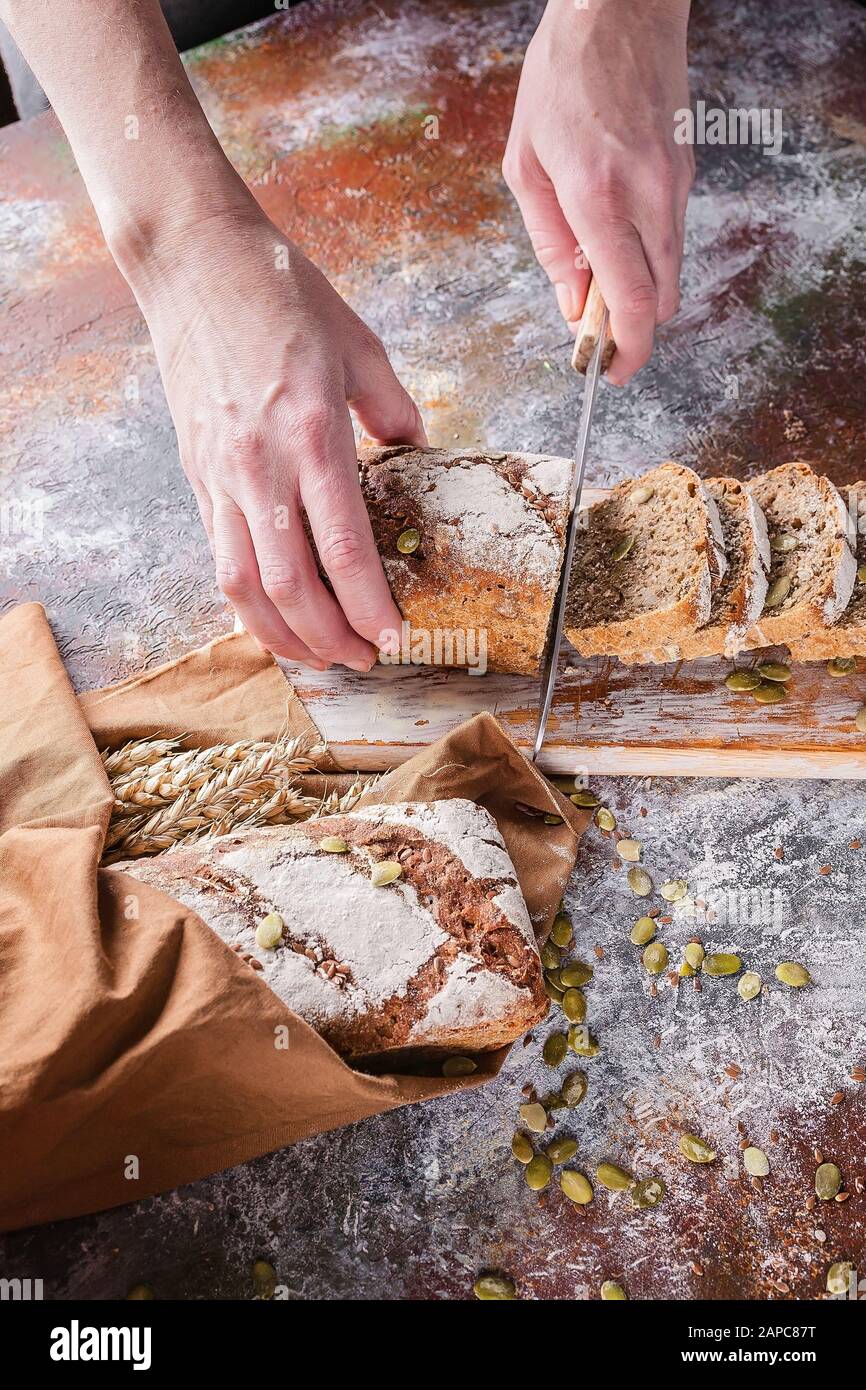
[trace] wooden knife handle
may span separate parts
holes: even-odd
[[[573,368],[580,374],[585,374],[597,342],[601,326],[605,304],[596,281],[593,277],[590,282],[584,307],[575,340],[572,361]],[[604,372],[608,369],[616,348],[608,323],[604,345],[602,350],[601,371]]]

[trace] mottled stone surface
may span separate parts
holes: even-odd
[[[44,1277],[47,1297],[115,1297],[144,1279],[163,1297],[248,1297],[250,1260],[269,1258],[292,1297],[465,1297],[477,1270],[507,1268],[525,1296],[594,1297],[603,1278],[621,1278],[631,1297],[816,1297],[834,1259],[865,1260],[864,1201],[854,1182],[866,1178],[864,1091],[847,1074],[866,1060],[863,915],[864,798],[858,784],[623,782],[602,787],[624,825],[643,838],[654,877],[684,876],[716,915],[714,921],[675,920],[659,929],[675,963],[693,931],[715,949],[737,950],[769,982],[778,959],[803,960],[816,982],[796,995],[780,986],[744,1005],[730,980],[651,987],[626,936],[637,909],[598,832],[587,834],[570,894],[579,954],[596,962],[588,1014],[603,1051],[588,1063],[589,1097],[557,1127],[579,1139],[578,1165],[590,1172],[604,1157],[664,1178],[670,1193],[657,1212],[633,1213],[626,1198],[599,1193],[584,1217],[553,1189],[544,1205],[527,1190],[508,1150],[523,1083],[549,1088],[538,1035],[483,1092],[355,1125],[151,1201],[6,1239],[3,1273]],[[271,215],[294,235],[381,335],[428,417],[432,441],[567,453],[575,430],[576,398],[563,327],[497,171],[520,61],[536,5],[341,0],[279,17],[193,54],[189,68],[217,133]],[[605,392],[591,472],[601,484],[671,453],[710,474],[723,466],[743,474],[801,453],[842,482],[863,474],[865,13],[845,0],[813,5],[711,2],[699,5],[692,26],[692,92],[712,105],[781,106],[786,137],[778,159],[746,147],[698,150],[698,182],[690,206],[682,312],[640,380],[625,393]],[[227,628],[143,325],[104,249],[63,139],[51,118],[0,132],[0,224],[2,500],[19,518],[3,530],[2,601],[43,600],[76,683],[92,686],[172,655]],[[815,1145],[842,1167],[850,1200],[807,1212]],[[680,1127],[702,1134],[720,1154],[714,1165],[695,1169],[676,1156]],[[741,1173],[738,1126],[769,1155],[772,1175],[755,1186]],[[424,138],[428,116],[439,117],[439,140]]]

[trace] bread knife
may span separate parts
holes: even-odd
[[[603,367],[609,364],[614,350],[613,341],[609,333],[609,314],[600,294],[592,281],[575,343],[573,363],[576,370],[585,372],[584,394],[570,483],[568,516],[563,560],[542,672],[541,685],[542,694],[531,759],[535,763],[543,744],[558,672],[558,661],[562,638],[569,583],[579,522],[579,507],[584,478],[588,444],[599,378]],[[587,340],[582,328],[590,308],[590,294],[594,298],[592,331],[593,343],[588,358],[579,366],[578,350]]]

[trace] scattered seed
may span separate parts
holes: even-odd
[[[681,1153],[693,1163],[710,1163],[717,1157],[716,1153],[700,1138],[694,1135],[685,1133],[679,1137],[679,1148]]]
[[[655,488],[650,485],[642,485],[632,490],[630,495],[632,502],[636,505],[644,505],[654,494]]]
[[[703,1267],[696,1261],[690,1261],[690,1267],[693,1273],[698,1277],[703,1277],[704,1273]]]
[[[662,1179],[655,1177],[650,1177],[642,1180],[633,1188],[630,1194],[633,1205],[640,1209],[648,1209],[657,1206],[666,1194],[666,1187]]]
[[[561,816],[551,813],[547,813],[543,816],[543,820],[546,825],[555,826],[563,824],[563,819]]]
[[[573,928],[571,920],[565,914],[558,914],[555,918],[551,929],[550,936],[553,943],[558,947],[566,947],[569,943],[573,934]]]
[[[549,978],[545,977],[543,984],[545,991],[550,999],[554,1002],[561,1003],[563,996],[563,991],[551,982]]]
[[[694,976],[696,972],[693,966],[685,959],[679,966],[679,978],[689,978]]]
[[[593,1034],[583,1025],[578,1025],[569,1029],[568,1036],[568,1044],[572,1051],[577,1055],[584,1057],[594,1057],[600,1050],[600,1044]]]
[[[766,1154],[758,1148],[749,1146],[743,1152],[743,1159],[745,1170],[753,1177],[762,1178],[768,1176],[770,1171],[769,1161]]]
[[[764,683],[753,689],[752,696],[755,701],[762,704],[771,704],[783,701],[787,698],[787,692],[782,684]]]
[[[856,670],[856,659],[849,657],[837,657],[830,660],[826,663],[826,670],[829,675],[836,678],[843,677]]]
[[[442,1065],[442,1072],[443,1076],[451,1078],[466,1076],[473,1074],[477,1069],[477,1063],[471,1058],[464,1056],[454,1056],[446,1059]]]
[[[538,1102],[529,1102],[520,1106],[518,1112],[521,1120],[532,1133],[543,1133],[547,1127],[547,1113],[544,1107]]]
[[[842,1203],[848,1200],[850,1196],[850,1193],[846,1191],[841,1191],[837,1193],[834,1199],[838,1203]]]
[[[276,911],[266,915],[255,931],[255,939],[260,948],[268,950],[274,949],[282,940],[284,924],[283,918]]]
[[[736,974],[742,967],[742,961],[738,955],[726,953],[715,953],[705,956],[702,966],[703,973],[711,977],[718,977]]]
[[[598,797],[588,789],[579,789],[570,795],[570,800],[577,806],[585,808],[593,808],[599,805]]]
[[[835,1198],[841,1187],[842,1181],[841,1171],[836,1164],[829,1162],[824,1162],[817,1168],[815,1176],[815,1191],[818,1198],[824,1202]]]
[[[795,962],[786,961],[777,965],[775,971],[776,978],[782,983],[794,988],[799,988],[809,984],[811,980],[811,975],[805,967]]]
[[[417,550],[421,542],[421,536],[419,531],[415,528],[408,528],[399,535],[396,543],[398,551],[402,554],[410,554]]]
[[[522,1131],[516,1131],[512,1139],[511,1146],[511,1150],[512,1154],[517,1161],[525,1165],[529,1163],[534,1155],[532,1143],[527,1134]]]
[[[535,1154],[525,1169],[525,1181],[530,1188],[535,1191],[540,1191],[548,1187],[552,1174],[552,1163],[546,1154]]]
[[[628,883],[633,893],[637,896],[648,896],[652,891],[652,881],[648,873],[642,868],[636,867],[629,870],[627,876]]]
[[[773,608],[779,606],[789,594],[791,587],[791,580],[789,576],[782,575],[772,582],[769,587],[765,599],[765,608]]]
[[[545,971],[545,977],[553,987],[561,993],[565,992],[564,991],[561,980],[561,972],[557,969]]]
[[[796,547],[797,543],[796,537],[787,533],[777,533],[770,538],[770,546],[772,551],[783,553],[792,551]]]
[[[843,1296],[848,1292],[855,1266],[849,1261],[841,1261],[831,1265],[827,1273],[826,1286],[828,1292],[836,1296]]]
[[[617,852],[619,856],[624,862],[635,863],[639,862],[641,854],[641,842],[630,838],[623,838],[618,841],[617,846]]]
[[[684,949],[684,955],[686,961],[693,971],[700,969],[705,957],[705,951],[703,945],[697,942],[689,942]]]
[[[733,691],[754,691],[761,683],[761,679],[754,671],[739,669],[729,674],[724,681],[727,688]]]
[[[613,831],[616,827],[617,821],[613,813],[608,809],[604,807],[600,807],[596,810],[594,818],[595,822],[599,828],[605,831]]]
[[[634,945],[643,946],[651,942],[656,933],[657,929],[655,921],[648,916],[643,916],[637,920],[630,933],[630,940]]]
[[[626,557],[631,551],[635,543],[635,535],[629,535],[622,538],[612,550],[610,553],[610,561],[615,564],[618,563]]]
[[[593,1189],[587,1177],[577,1170],[566,1169],[559,1175],[559,1183],[562,1191],[571,1201],[579,1205],[585,1205],[591,1203],[593,1196]]]
[[[851,1079],[859,1083],[866,1081],[866,1070],[861,1066],[854,1066],[851,1070],[850,1075]]]
[[[318,847],[328,853],[342,854],[348,852],[348,845],[346,841],[340,837],[334,836],[327,836],[318,841]]]
[[[561,955],[559,950],[550,940],[542,946],[540,953],[541,961],[545,969],[550,970],[557,969],[561,963]]]
[[[576,1154],[578,1147],[577,1142],[573,1139],[564,1137],[551,1142],[546,1151],[552,1164],[557,1165],[566,1162]]]
[[[273,1298],[277,1282],[276,1271],[271,1264],[263,1260],[256,1260],[251,1266],[251,1274],[256,1298],[264,1300]]]
[[[579,988],[568,988],[565,992],[561,1006],[566,1017],[571,1023],[582,1023],[586,1017],[586,1000]]]
[[[614,1191],[630,1190],[636,1186],[636,1179],[626,1170],[615,1164],[603,1161],[596,1169],[596,1178],[607,1190]]]
[[[756,669],[759,675],[766,681],[777,683],[787,683],[791,678],[792,673],[790,667],[784,663],[778,662],[766,662],[758,665]]]
[[[671,880],[662,885],[659,891],[662,897],[667,901],[673,903],[681,900],[686,895],[688,888],[687,883],[683,880]]]
[[[729,1063],[724,1068],[725,1074],[734,1080],[738,1079],[742,1074],[742,1070],[736,1063]]]
[[[496,1275],[483,1275],[476,1280],[473,1286],[473,1291],[477,1299],[484,1301],[511,1301],[516,1299],[516,1291],[514,1283],[508,1278]]]
[[[565,1058],[568,1048],[567,1036],[563,1033],[552,1033],[545,1041],[542,1052],[544,1062],[549,1066],[554,1068],[559,1066]]]
[[[581,1071],[573,1071],[563,1081],[561,1091],[561,1098],[567,1108],[574,1108],[582,1102],[586,1095],[588,1086],[586,1074]]]
[[[841,1104],[844,1099],[844,1093],[841,1091],[836,1091],[831,1098],[830,1103],[835,1106]]]
[[[658,975],[667,967],[669,956],[666,948],[662,942],[651,942],[644,950],[642,954],[642,962],[647,971],[653,975]]]
[[[403,874],[402,866],[394,861],[380,861],[373,866],[371,877],[371,883],[375,886],[384,886],[393,882]]]
[[[762,986],[762,981],[760,976],[753,972],[747,972],[739,979],[737,987],[737,991],[741,999],[745,1001],[749,1001],[755,998],[760,993]]]
[[[621,1285],[614,1281],[605,1281],[601,1286],[600,1294],[603,1301],[627,1301],[626,1295]]]

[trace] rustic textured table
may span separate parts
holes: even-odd
[[[553,1189],[538,1200],[508,1153],[522,1086],[551,1087],[538,1042],[516,1048],[497,1082],[469,1096],[371,1120],[139,1205],[5,1239],[3,1272],[44,1278],[48,1297],[116,1297],[143,1279],[162,1297],[249,1297],[249,1261],[267,1257],[292,1297],[464,1297],[480,1268],[509,1269],[524,1296],[595,1297],[601,1280],[620,1277],[633,1297],[816,1297],[834,1259],[866,1260],[864,1089],[849,1074],[866,1060],[862,791],[856,783],[621,781],[596,786],[624,825],[642,838],[654,876],[688,879],[697,916],[675,909],[661,931],[675,964],[693,933],[715,950],[737,950],[771,987],[745,1004],[730,980],[651,984],[627,938],[635,903],[597,830],[587,833],[570,893],[577,953],[596,965],[586,996],[601,1052],[587,1063],[589,1097],[557,1126],[578,1139],[581,1168],[609,1157],[668,1183],[668,1197],[651,1213],[603,1192],[582,1212]],[[497,171],[522,54],[538,5],[344,0],[301,7],[190,55],[190,73],[221,141],[272,217],[292,233],[382,336],[427,415],[432,441],[568,452],[576,403],[563,329]],[[597,485],[671,454],[703,471],[748,471],[806,453],[841,482],[862,475],[866,336],[863,275],[866,15],[848,0],[811,4],[697,3],[691,38],[693,92],[710,106],[781,107],[786,139],[776,158],[746,146],[703,149],[689,215],[683,309],[642,378],[626,393],[606,392],[591,474]],[[0,132],[2,541],[1,601],[42,600],[77,686],[93,686],[162,660],[227,629],[142,321],[104,249],[66,144],[51,117]],[[816,1147],[841,1165],[849,1200],[808,1207]],[[720,1154],[714,1164],[695,1168],[677,1156],[680,1130],[699,1132]],[[804,960],[816,982],[796,993],[773,981],[779,959]],[[738,1154],[744,1138],[768,1152],[771,1176],[750,1182]]]

